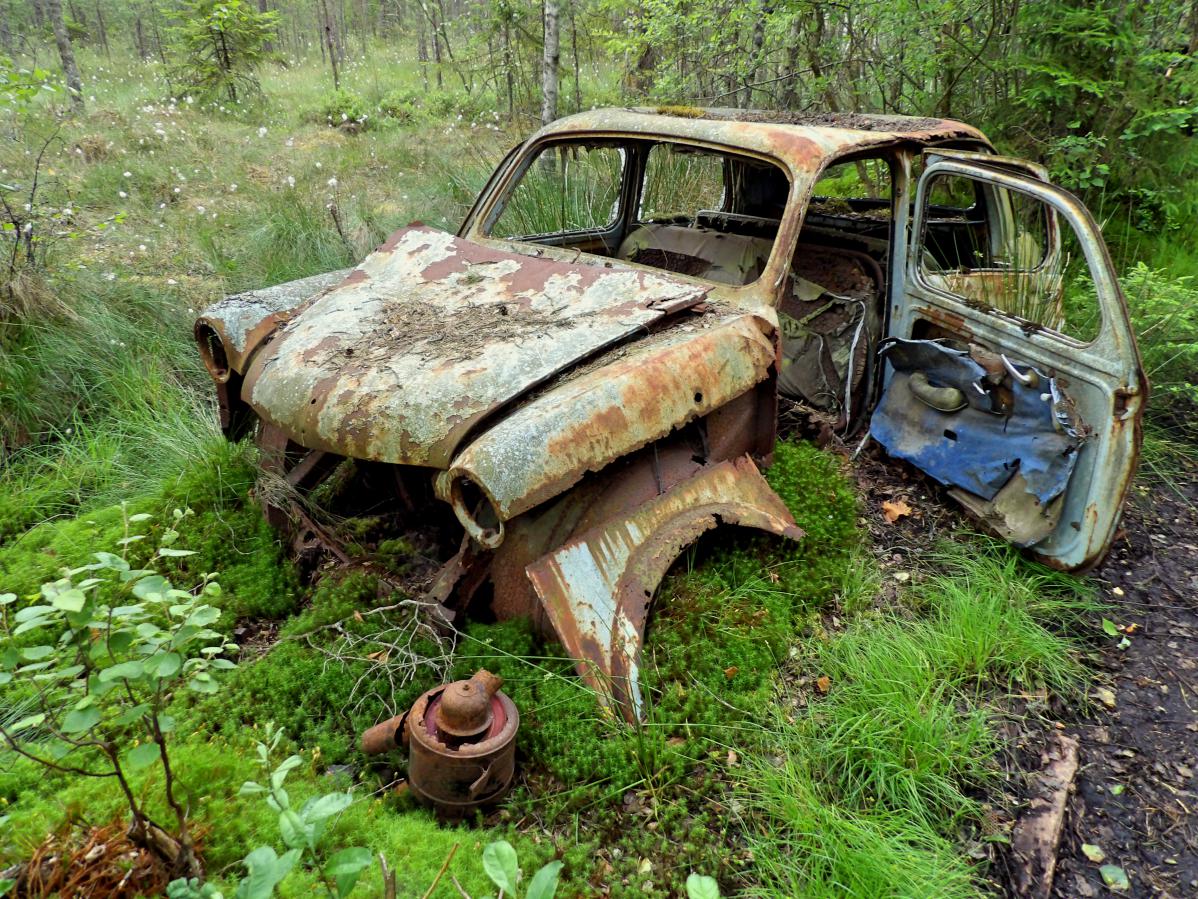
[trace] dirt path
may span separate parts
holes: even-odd
[[[1080,739],[1081,766],[1060,849],[1054,897],[1111,896],[1100,874],[1100,864],[1087,858],[1082,844],[1096,846],[1107,856],[1102,863],[1122,866],[1130,881],[1126,896],[1198,897],[1198,668],[1198,481],[1137,489],[1124,516],[1124,533],[1105,562],[1094,574],[1115,623],[1132,632],[1125,650],[1112,637],[1095,653],[1095,702],[1089,713],[1066,723]],[[1102,696],[1103,687],[1115,695]]]

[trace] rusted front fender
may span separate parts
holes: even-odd
[[[697,474],[632,510],[585,531],[529,565],[526,570],[554,631],[577,663],[579,674],[600,696],[615,704],[629,722],[639,719],[643,711],[640,683],[641,654],[649,603],[659,583],[683,549],[708,530],[722,523],[749,527],[797,540],[804,535],[779,497],[770,488],[751,459],[747,456],[702,467]]]
[[[317,275],[261,289],[228,296],[203,310],[195,323],[194,332],[204,364],[217,384],[226,383],[232,375],[244,373],[248,357],[265,336],[276,328],[294,310],[308,300],[342,282],[351,270],[347,269]]]
[[[452,505],[466,530],[484,545],[494,548],[502,536],[503,523],[561,494],[585,477],[733,401],[769,377],[775,361],[774,324],[760,316],[711,311],[695,316],[616,354],[571,380],[549,390],[480,435],[454,458],[451,468],[437,476],[437,494]],[[471,519],[472,509],[464,500],[463,482],[480,491],[488,498],[499,524],[493,532],[485,532]]]

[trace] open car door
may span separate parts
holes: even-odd
[[[884,364],[882,395],[871,419],[870,433],[893,456],[904,459],[950,488],[950,493],[995,532],[1053,566],[1069,570],[1084,569],[1102,559],[1115,534],[1123,499],[1134,474],[1141,438],[1141,416],[1148,389],[1123,296],[1097,225],[1075,196],[1044,181],[1036,167],[1007,165],[972,154],[928,151],[918,184],[911,237],[898,253],[904,275],[893,296],[888,335],[879,348]]]

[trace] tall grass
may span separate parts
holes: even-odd
[[[1062,632],[1094,609],[1086,589],[1071,579],[1026,563],[1005,547],[948,544],[932,559],[935,571],[910,592],[911,609],[859,617],[842,633],[825,642],[807,643],[800,661],[813,676],[826,677],[827,697],[817,698],[792,722],[778,723],[753,761],[748,797],[764,823],[754,845],[764,876],[764,896],[970,896],[979,893],[954,841],[964,826],[980,818],[979,795],[997,776],[991,760],[998,748],[987,698],[1042,687],[1069,696],[1077,696],[1084,674],[1073,645]]]

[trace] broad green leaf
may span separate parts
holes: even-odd
[[[197,551],[175,549],[167,547],[160,547],[157,554],[162,557],[185,557],[195,555]]]
[[[287,758],[277,766],[271,775],[271,786],[277,789],[282,786],[289,772],[302,764],[302,757],[298,755],[292,755]]]
[[[688,877],[686,883],[687,899],[720,899],[720,893],[717,881],[710,876],[691,873]]]
[[[202,672],[189,680],[188,685],[192,691],[204,694],[213,694],[219,691],[219,686],[208,673]]]
[[[6,729],[11,734],[15,734],[39,726],[45,721],[46,716],[42,712],[22,718]]]
[[[16,885],[17,881],[9,878],[0,879],[0,896],[8,895],[12,888]]]
[[[301,812],[303,820],[309,823],[326,819],[339,813],[352,804],[353,799],[349,793],[335,792],[308,801],[303,807]]]
[[[126,560],[115,554],[107,552],[97,552],[92,555],[107,568],[120,571],[130,571],[130,565]]]
[[[170,588],[170,584],[162,575],[151,574],[137,581],[131,590],[135,596],[142,599],[147,599],[165,594]]]
[[[252,795],[266,793],[267,789],[263,786],[253,781],[245,781],[239,790],[238,795]]]
[[[144,672],[143,662],[136,660],[131,660],[114,665],[99,671],[99,680],[106,682],[110,682],[120,679],[134,679],[142,676]]]
[[[54,607],[67,612],[80,612],[83,608],[86,602],[86,596],[84,592],[77,588],[73,588],[64,591],[56,595],[50,602]]]
[[[9,669],[16,668],[20,663],[20,652],[18,648],[9,644],[0,649],[0,668]]]
[[[32,619],[43,617],[53,613],[53,607],[48,605],[36,605],[23,608],[15,613],[13,620],[18,623],[26,622]]]
[[[113,719],[113,723],[120,726],[130,725],[137,722],[150,711],[150,705],[146,703],[140,703],[125,710]]]
[[[364,869],[372,863],[373,857],[371,851],[364,847],[349,847],[334,854],[327,862],[324,870],[325,876],[334,879],[338,895],[343,897],[350,893]]]
[[[529,884],[526,894],[526,899],[553,899],[557,889],[560,872],[563,866],[562,861],[553,861],[542,867],[533,877]]]
[[[205,627],[216,622],[221,616],[220,610],[213,607],[204,605],[198,608],[188,617],[186,624],[201,627]]]
[[[275,887],[285,878],[300,857],[301,852],[297,849],[289,850],[280,858],[272,847],[264,846],[253,850],[243,860],[249,874],[240,881],[236,894],[237,899],[270,899],[273,895]]]
[[[131,771],[139,771],[155,763],[160,757],[160,749],[157,743],[148,742],[135,747],[127,752],[125,756],[125,766]]]
[[[1112,890],[1122,892],[1130,889],[1130,882],[1127,874],[1121,867],[1111,864],[1106,864],[1099,867],[1099,872],[1106,886]]]
[[[210,667],[220,670],[228,670],[236,668],[236,664],[230,660],[221,658],[215,658],[210,661]]]
[[[278,816],[280,833],[285,843],[291,848],[300,848],[311,845],[312,828],[304,823],[296,812],[291,809],[283,809]]]
[[[9,683],[13,680],[13,674],[7,671],[0,671],[0,687]]]
[[[516,852],[509,842],[502,840],[487,845],[483,852],[483,865],[485,871],[494,884],[510,896],[516,896],[519,873],[518,861]]]
[[[114,655],[121,654],[127,651],[133,643],[135,636],[131,631],[124,630],[110,632],[106,639],[107,647]]]
[[[21,650],[22,657],[30,661],[38,661],[46,658],[53,654],[53,650],[52,646],[40,645],[39,646],[27,647]]]
[[[37,629],[46,625],[51,620],[47,617],[34,617],[17,625],[12,632],[13,636],[17,636],[31,630]]]
[[[128,517],[128,523],[136,523],[148,520],[153,516],[147,513],[137,513]]]
[[[17,595],[14,593],[0,593],[0,606],[13,604],[17,599]]]
[[[72,710],[64,716],[61,728],[64,733],[71,734],[84,733],[96,725],[101,719],[101,711],[93,706]]]
[[[158,722],[159,730],[164,734],[172,732],[175,729],[176,723],[175,719],[171,716],[166,714],[160,714],[158,717]]]
[[[182,666],[183,661],[181,656],[173,651],[153,656],[145,661],[145,668],[153,675],[159,678],[169,678],[178,673]]]
[[[274,810],[280,812],[291,807],[289,795],[285,789],[280,787],[274,789],[270,796],[269,794],[266,800],[268,805]]]
[[[1108,635],[1113,637],[1119,634],[1118,626],[1111,620],[1104,618],[1102,620],[1102,630]]]

